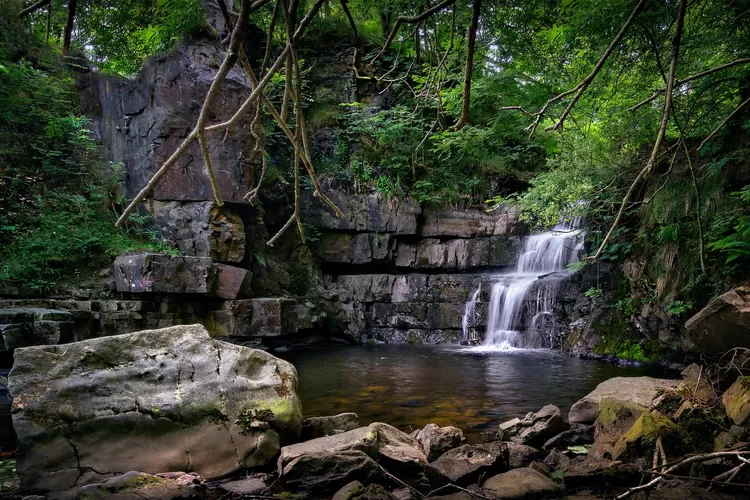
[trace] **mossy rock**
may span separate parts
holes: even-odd
[[[750,421],[750,376],[743,376],[738,378],[730,388],[726,391],[722,397],[722,401],[727,414],[733,421],[737,425],[747,425]]]
[[[612,456],[615,461],[626,456],[633,458],[647,455],[648,448],[653,449],[653,445],[658,438],[669,438],[679,434],[679,430],[675,423],[665,416],[656,411],[652,412],[645,412],[638,418],[629,431],[624,434],[615,445]]]

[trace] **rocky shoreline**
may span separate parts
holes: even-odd
[[[461,428],[431,424],[408,434],[384,422],[361,426],[355,413],[304,419],[297,392],[297,373],[292,365],[265,352],[212,339],[201,325],[190,325],[88,340],[60,346],[41,346],[16,349],[16,362],[9,378],[13,401],[13,423],[19,438],[17,464],[23,493],[54,499],[290,498],[397,499],[449,498],[454,499],[561,498],[575,499],[620,498],[634,492],[634,498],[703,498],[707,499],[746,498],[750,474],[750,379],[727,372],[718,381],[725,390],[720,397],[703,368],[693,364],[683,372],[683,381],[638,377],[618,377],[607,380],[575,404],[566,416],[554,404],[500,424],[497,432],[484,434],[482,443],[467,443]]]

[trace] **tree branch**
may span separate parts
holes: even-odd
[[[684,23],[685,14],[687,9],[687,0],[680,0],[674,34],[672,42],[670,66],[667,78],[664,104],[660,126],[651,154],[646,164],[633,181],[622,201],[616,217],[594,256],[588,259],[594,261],[598,260],[615,230],[618,226],[626,208],[637,187],[641,180],[649,176],[657,158],[659,150],[664,139],[670,115],[672,94]]]
[[[627,20],[600,58],[593,70],[576,88],[578,89],[576,94],[570,102],[556,123],[545,130],[553,130],[562,131],[564,121],[582,95],[600,71],[613,51],[620,42],[645,5],[645,0],[640,0]]]
[[[727,69],[736,66],[750,63],[750,58],[744,58],[740,59],[737,59],[728,63],[691,75],[681,80],[676,81],[674,85],[676,86],[680,86],[691,81],[707,76],[713,73]],[[628,109],[628,111],[633,112],[641,107],[657,98],[660,95],[665,92],[665,88],[661,88],[654,92],[651,96]]]
[[[430,16],[435,13],[454,3],[457,0],[443,0],[443,1],[415,16],[411,17],[402,15],[398,17],[383,47],[373,59],[372,58],[371,64],[373,63],[389,48],[399,31],[401,24],[405,23],[412,24],[417,24],[423,21]]]
[[[723,120],[701,143],[697,149],[699,152],[703,149],[704,145],[708,142],[725,126],[727,122],[747,104],[750,103],[750,97],[744,101],[738,105],[739,106]]]
[[[18,13],[18,18],[22,18],[30,14],[51,3],[51,0],[40,0],[27,7]]]

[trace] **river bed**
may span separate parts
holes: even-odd
[[[470,441],[479,441],[481,432],[497,430],[497,425],[504,420],[538,410],[546,404],[555,404],[566,412],[572,404],[595,388],[601,381],[618,376],[668,376],[664,371],[643,367],[619,367],[594,361],[573,358],[556,351],[542,349],[496,351],[457,346],[424,346],[383,344],[375,346],[338,346],[312,347],[275,354],[293,363],[298,371],[304,417],[331,415],[344,412],[358,413],[362,426],[377,421],[389,423],[405,431],[419,428],[429,423],[456,426],[463,429]]]

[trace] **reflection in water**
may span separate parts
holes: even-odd
[[[592,390],[602,381],[615,376],[637,376],[647,374],[648,369],[632,367],[622,368],[600,363],[572,358],[550,350],[479,351],[455,346],[380,345],[364,347],[328,346],[278,354],[297,366],[304,416],[309,417],[352,411],[358,414],[363,425],[376,421],[387,422],[407,431],[433,422],[439,425],[456,425],[473,439],[482,431],[495,431],[498,423],[510,417],[519,416],[552,403],[566,410],[578,399]]]

